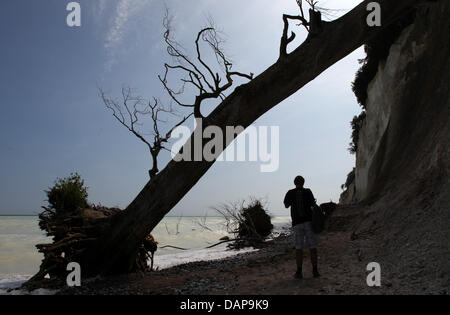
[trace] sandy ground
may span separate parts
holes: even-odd
[[[365,270],[369,261],[364,259],[364,239],[356,237],[351,228],[357,215],[348,209],[336,214],[330,219],[328,231],[319,236],[319,257],[321,278],[313,279],[309,255],[305,255],[303,280],[297,280],[293,277],[296,268],[295,261],[295,253],[293,248],[292,235],[287,234],[281,235],[259,251],[243,254],[218,261],[199,262],[176,266],[171,268],[146,274],[134,274],[96,280],[83,284],[82,288],[62,290],[61,294],[102,294],[189,295],[313,295],[338,294],[386,294],[409,293],[432,293],[417,287],[398,287],[387,277],[382,274],[382,287],[368,287],[366,279],[369,272]]]

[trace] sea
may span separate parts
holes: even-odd
[[[159,244],[154,260],[154,268],[163,269],[189,262],[220,259],[246,252],[255,251],[251,248],[243,249],[238,251],[228,250],[226,243],[208,249],[209,246],[216,244],[225,236],[232,237],[227,231],[224,218],[220,217],[165,217],[151,233]],[[38,228],[38,216],[0,216],[0,294],[4,293],[9,289],[18,287],[38,271],[43,255],[37,251],[34,245],[44,243],[51,243],[51,238],[46,236],[44,232]],[[287,232],[290,226],[290,217],[286,216],[271,217],[274,228],[274,235]]]

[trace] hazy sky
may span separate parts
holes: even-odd
[[[121,86],[127,85],[137,89],[142,96],[167,98],[156,75],[163,72],[163,63],[168,60],[162,40],[162,18],[165,2],[172,11],[177,38],[189,49],[199,29],[210,15],[227,36],[226,50],[234,62],[234,69],[258,75],[277,60],[283,24],[281,18],[283,13],[296,14],[298,9],[294,0],[234,0],[222,1],[204,0],[168,1],[152,0],[91,0],[79,1],[82,10],[81,27],[69,28],[66,23],[66,5],[71,1],[59,0],[3,0],[0,4],[0,38],[2,42],[0,53],[0,99],[1,105],[0,128],[1,157],[0,170],[0,214],[36,214],[45,203],[44,191],[58,177],[64,177],[75,171],[81,174],[89,188],[89,201],[110,206],[126,207],[147,182],[150,159],[146,147],[119,125],[104,107],[98,96],[97,86],[101,86],[112,95],[119,95]],[[351,84],[364,52],[360,49],[338,63],[308,85],[259,119],[255,125],[280,127],[280,167],[276,173],[260,173],[260,163],[226,162],[216,163],[183,200],[172,210],[171,215],[212,215],[211,206],[252,196],[267,197],[270,212],[275,215],[289,214],[282,204],[285,192],[292,187],[294,175],[301,174],[306,178],[306,186],[311,188],[319,202],[337,201],[347,174],[354,166],[354,157],[347,152],[351,131],[349,122],[360,110],[351,91]],[[343,10],[336,13],[340,16],[361,2],[356,0],[323,1],[322,6]],[[300,43],[301,35],[291,48]],[[296,28],[298,35],[304,31]],[[167,153],[161,163],[167,160]]]

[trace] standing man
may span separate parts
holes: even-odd
[[[303,277],[302,271],[303,259],[303,249],[306,248],[310,249],[311,262],[313,267],[313,274],[314,278],[320,277],[318,270],[317,240],[312,227],[312,208],[315,204],[315,199],[310,189],[304,188],[305,179],[301,176],[297,176],[294,181],[296,188],[287,192],[284,201],[285,208],[291,207],[291,216],[295,239],[297,270],[295,274],[295,279],[302,279]]]

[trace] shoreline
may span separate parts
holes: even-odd
[[[188,262],[162,269],[146,273],[134,273],[88,280],[88,285],[77,288],[65,288],[57,292],[57,294],[68,295],[121,295],[125,294],[142,295],[190,295],[197,294],[201,295],[214,294],[225,294],[236,287],[233,279],[235,275],[234,270],[244,266],[253,266],[271,251],[274,255],[279,255],[286,252],[286,249],[292,246],[292,234],[282,233],[267,242],[263,248],[242,252],[219,259]],[[235,251],[226,249],[231,252]]]
[[[213,260],[220,259],[239,254],[238,252],[253,251],[253,248],[246,248],[236,252],[227,250],[227,244],[222,244],[209,249],[208,247],[220,241],[220,237],[224,235],[220,229],[215,230],[211,233],[205,230],[206,236],[202,231],[189,217],[170,217],[167,223],[171,232],[175,229],[174,219],[184,219],[181,226],[180,235],[171,234],[164,229],[164,223],[157,233],[161,234],[160,246],[167,244],[174,244],[181,247],[189,247],[184,251],[158,248],[158,250],[155,254],[155,268],[166,269],[174,266],[180,264],[188,263],[192,261]],[[12,288],[15,289],[34,275],[38,270],[42,259],[40,254],[35,250],[35,244],[40,243],[51,242],[51,238],[37,239],[43,234],[37,225],[37,217],[33,216],[19,216],[7,217],[3,216],[3,218],[15,220],[32,218],[33,222],[24,226],[34,229],[31,233],[29,228],[22,231],[16,231],[5,236],[16,235],[26,240],[21,243],[14,243],[15,252],[10,253],[17,255],[29,255],[30,251],[33,253],[33,262],[31,259],[22,265],[21,268],[16,268],[12,265],[5,269],[0,275],[0,294],[5,294],[5,291]],[[287,216],[271,216],[275,220],[274,225],[273,235],[276,236],[288,228]],[[218,216],[211,216],[212,221],[215,229],[217,223],[215,219],[222,219]],[[188,235],[197,229],[197,234]],[[189,241],[184,240],[185,233]],[[0,239],[7,241],[9,239],[2,239],[0,233]],[[33,268],[32,262],[37,266]],[[193,236],[199,238],[194,240]]]
[[[213,248],[201,248],[156,256],[155,266],[156,270],[145,273],[145,277],[157,274],[161,276],[165,274],[175,274],[181,271],[202,269],[206,266],[221,265],[232,260],[240,261],[245,256],[256,252],[260,250],[252,247],[248,247],[237,250],[227,248],[225,243]],[[80,291],[80,289],[70,289],[68,288],[56,289],[50,285],[49,287],[39,288],[30,292],[21,288],[22,284],[34,275],[22,274],[8,274],[4,279],[0,279],[0,295],[12,295],[17,294],[36,295],[42,295],[65,294],[71,291]],[[274,228],[273,236],[267,240],[267,244],[272,242],[280,236],[290,232],[290,223],[282,223]],[[133,273],[126,275],[113,276],[105,278],[85,279],[83,281],[87,286],[91,286],[94,282],[101,282],[124,277],[142,276],[142,273]],[[191,260],[173,265],[174,259]],[[214,255],[223,256],[219,258],[211,258]],[[200,254],[200,257],[195,258],[195,254]]]
[[[296,270],[295,253],[292,232],[282,233],[268,242],[264,247],[256,251],[244,253],[218,260],[208,261],[192,262],[149,273],[138,273],[97,279],[84,284],[78,288],[65,288],[56,293],[62,295],[289,295],[392,294],[399,289],[393,286],[384,286],[380,288],[369,288],[366,283],[366,270],[367,262],[363,261],[355,254],[356,250],[355,245],[351,239],[351,232],[348,228],[347,214],[343,218],[347,224],[337,226],[319,235],[319,269],[322,276],[318,279],[312,278],[312,270],[309,258],[309,251],[305,251],[303,268],[304,280],[293,279]]]
[[[312,269],[309,262],[309,252],[305,251],[303,274],[304,280],[296,280],[293,276],[296,270],[295,255],[292,230],[283,231],[277,236],[270,240],[260,249],[215,260],[194,261],[147,273],[135,273],[82,280],[82,286],[75,288],[43,288],[30,292],[20,289],[12,291],[6,294],[96,295],[291,295],[390,294],[394,293],[393,287],[373,288],[367,287],[365,268],[367,263],[360,261],[355,253],[355,249],[351,240],[351,233],[346,229],[337,228],[319,235],[319,267],[322,277],[318,279],[312,278]]]
[[[317,279],[313,278],[309,255],[309,251],[305,251],[303,269],[304,280],[298,280],[293,277],[296,270],[295,253],[293,243],[293,236],[291,232],[281,234],[269,241],[260,250],[235,255],[217,260],[190,262],[147,273],[136,273],[82,280],[82,286],[77,288],[60,288],[56,291],[35,291],[30,294],[85,295],[386,295],[425,294],[449,294],[432,277],[425,275],[419,283],[416,274],[408,275],[408,269],[401,275],[396,270],[389,255],[379,255],[377,249],[383,234],[356,237],[355,231],[360,224],[359,218],[363,210],[361,206],[351,207],[341,207],[329,217],[326,231],[318,235],[319,270],[321,277]],[[383,267],[381,287],[369,287],[366,282],[368,274],[366,265],[377,260]],[[15,291],[8,294],[28,294],[24,291]]]
[[[309,251],[305,251],[303,269],[304,280],[293,279],[296,270],[295,253],[292,233],[283,233],[268,242],[266,246],[257,251],[245,253],[219,260],[187,263],[159,271],[143,274],[131,274],[98,279],[83,285],[79,288],[66,288],[61,290],[56,294],[67,295],[265,295],[362,295],[445,294],[445,292],[432,286],[426,288],[418,287],[411,281],[403,279],[390,268],[383,268],[382,287],[368,287],[367,282],[367,265],[373,261],[377,261],[389,267],[389,257],[374,256],[373,250],[378,242],[378,237],[368,238],[354,238],[355,224],[359,225],[358,219],[362,210],[360,206],[340,207],[328,219],[327,230],[318,235],[319,270],[321,277],[317,279],[312,277],[312,270],[310,262]]]

